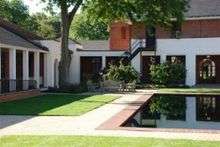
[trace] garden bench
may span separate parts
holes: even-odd
[[[106,81],[101,82],[101,87],[102,91],[112,91],[110,92],[116,91],[120,91],[120,86],[121,88],[120,84],[121,86],[121,82],[114,81],[110,80],[106,80]]]

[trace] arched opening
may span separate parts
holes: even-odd
[[[199,71],[199,78],[206,83],[211,83],[215,81],[216,75],[216,63],[209,57],[211,56],[206,56],[208,57],[204,59],[200,62]]]
[[[54,87],[58,88],[59,84],[59,70],[58,69],[59,63],[58,59],[55,59],[54,64]]]

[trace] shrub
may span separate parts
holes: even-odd
[[[185,78],[186,72],[185,68],[183,64],[179,64],[175,63],[171,64],[167,63],[161,63],[163,64],[153,65],[151,66],[150,70],[151,80],[154,84],[158,85],[167,86],[176,86],[183,85],[185,82]]]
[[[108,71],[107,69],[107,73],[105,75],[106,78],[114,81],[121,81],[127,83],[136,81],[137,82],[139,75],[138,77],[138,72],[130,65],[124,65],[121,61],[119,65],[120,66],[114,65],[110,65]]]

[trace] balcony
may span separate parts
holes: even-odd
[[[154,37],[149,37],[145,39],[143,39],[135,40],[132,45],[132,52],[134,49],[141,48],[142,51],[155,51],[156,49],[156,38]]]
[[[4,80],[0,80],[0,86],[1,86],[0,90],[0,94],[3,94],[13,92],[25,91],[37,89],[37,82],[34,80],[18,80],[2,79]]]

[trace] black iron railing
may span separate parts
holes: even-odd
[[[18,91],[23,91],[37,89],[37,82],[34,80],[13,80],[3,79],[1,80],[0,81],[0,92],[1,94],[6,93]]]

